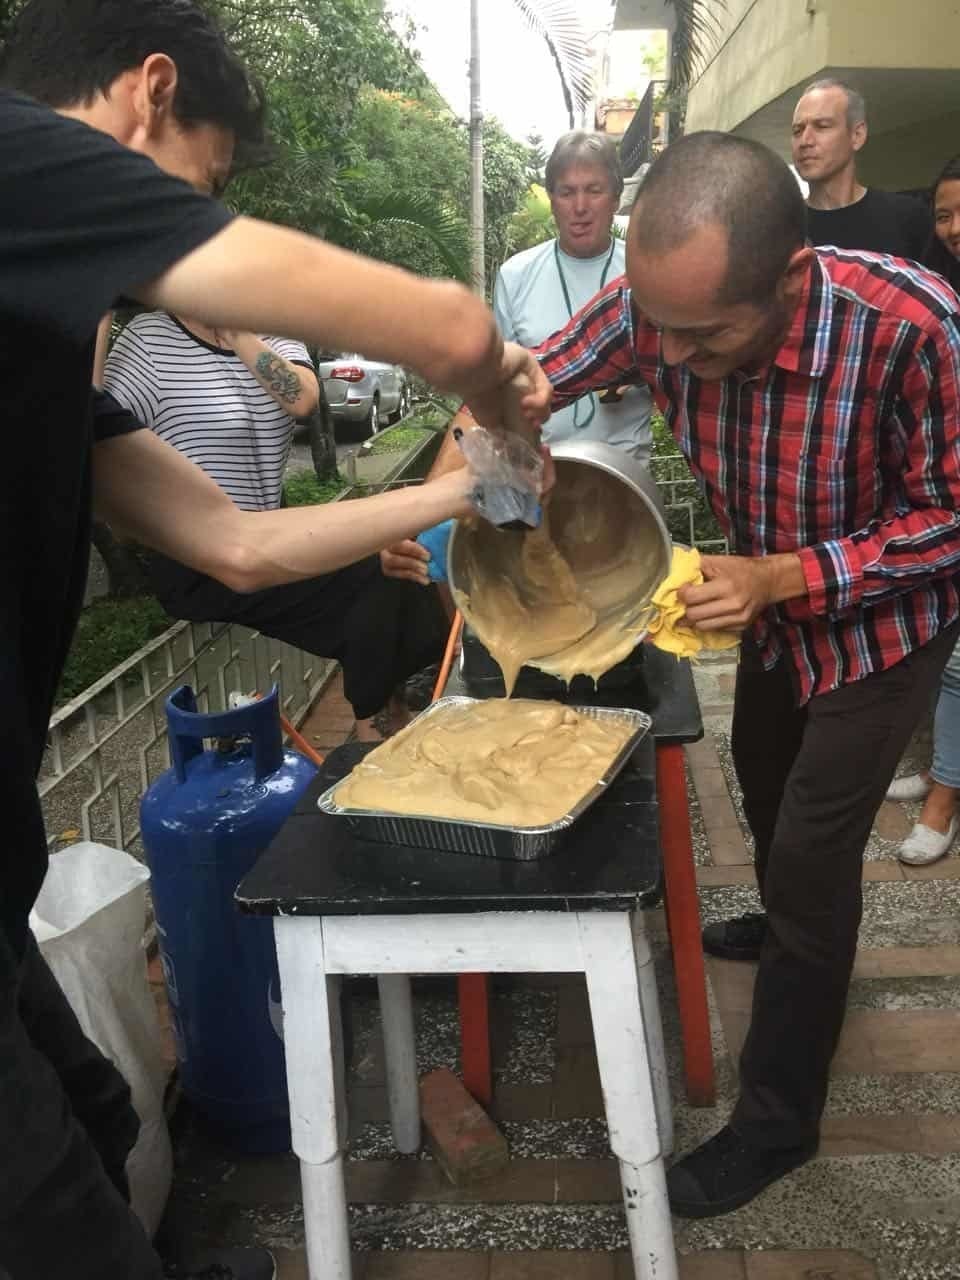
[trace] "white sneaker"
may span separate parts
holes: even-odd
[[[921,823],[915,824],[910,833],[901,845],[897,855],[901,862],[912,865],[928,865],[945,856],[949,851],[957,835],[958,823],[957,818],[952,818],[947,833],[938,832]]]
[[[930,791],[932,786],[930,779],[924,774],[913,774],[895,778],[887,789],[886,798],[891,801],[901,802],[921,800],[925,798]]]

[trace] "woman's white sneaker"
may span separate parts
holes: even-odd
[[[925,865],[933,863],[948,853],[956,837],[958,829],[958,819],[952,818],[947,833],[938,832],[921,823],[915,824],[910,833],[901,845],[897,856],[901,862],[912,865]]]
[[[891,801],[901,802],[923,800],[931,790],[932,784],[927,775],[921,774],[914,774],[895,778],[886,791],[886,798]]]

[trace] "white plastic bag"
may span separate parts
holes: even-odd
[[[133,1208],[151,1237],[159,1224],[170,1189],[172,1177],[172,1151],[162,1106],[165,1080],[158,1016],[148,983],[142,942],[148,869],[123,851],[84,841],[53,855],[30,922],[44,957],[68,999],[86,1035],[110,1058],[131,1087],[133,1104],[141,1121],[140,1137],[126,1162]]]

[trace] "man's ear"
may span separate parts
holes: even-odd
[[[851,132],[851,143],[854,153],[859,152],[868,140],[868,129],[866,121],[861,121],[855,126]]]
[[[778,295],[783,302],[795,305],[802,293],[811,264],[815,257],[815,251],[808,245],[794,251],[778,283]]]
[[[134,74],[136,78],[133,91],[133,103],[139,127],[144,134],[151,136],[173,117],[173,109],[178,82],[178,73],[176,63],[166,54],[156,53],[149,56]]]

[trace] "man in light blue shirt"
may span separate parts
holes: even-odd
[[[613,219],[620,202],[623,181],[616,145],[607,135],[576,131],[560,137],[547,163],[545,177],[558,237],[507,259],[497,274],[494,297],[494,315],[504,337],[531,349],[560,329],[607,284],[625,273],[625,241],[612,234]],[[579,439],[606,443],[620,448],[648,466],[652,447],[651,424],[652,398],[646,386],[626,386],[588,395],[566,408],[554,411],[542,430],[542,439],[551,446]],[[383,573],[423,584],[443,577],[449,523],[423,536],[429,547],[409,539],[381,551]],[[431,479],[463,464],[462,456],[450,430],[430,473]],[[470,414],[463,408],[450,425],[468,430],[473,425]]]
[[[494,295],[494,312],[503,337],[532,348],[558,330],[602,288],[625,272],[625,242],[612,234],[612,225],[624,184],[615,143],[605,135],[577,131],[561,136],[548,160],[545,177],[558,237],[507,259],[498,272]],[[567,408],[556,410],[544,427],[543,437],[549,445],[576,439],[599,441],[622,448],[647,465],[651,450],[651,396],[646,387],[638,386],[585,397]]]

